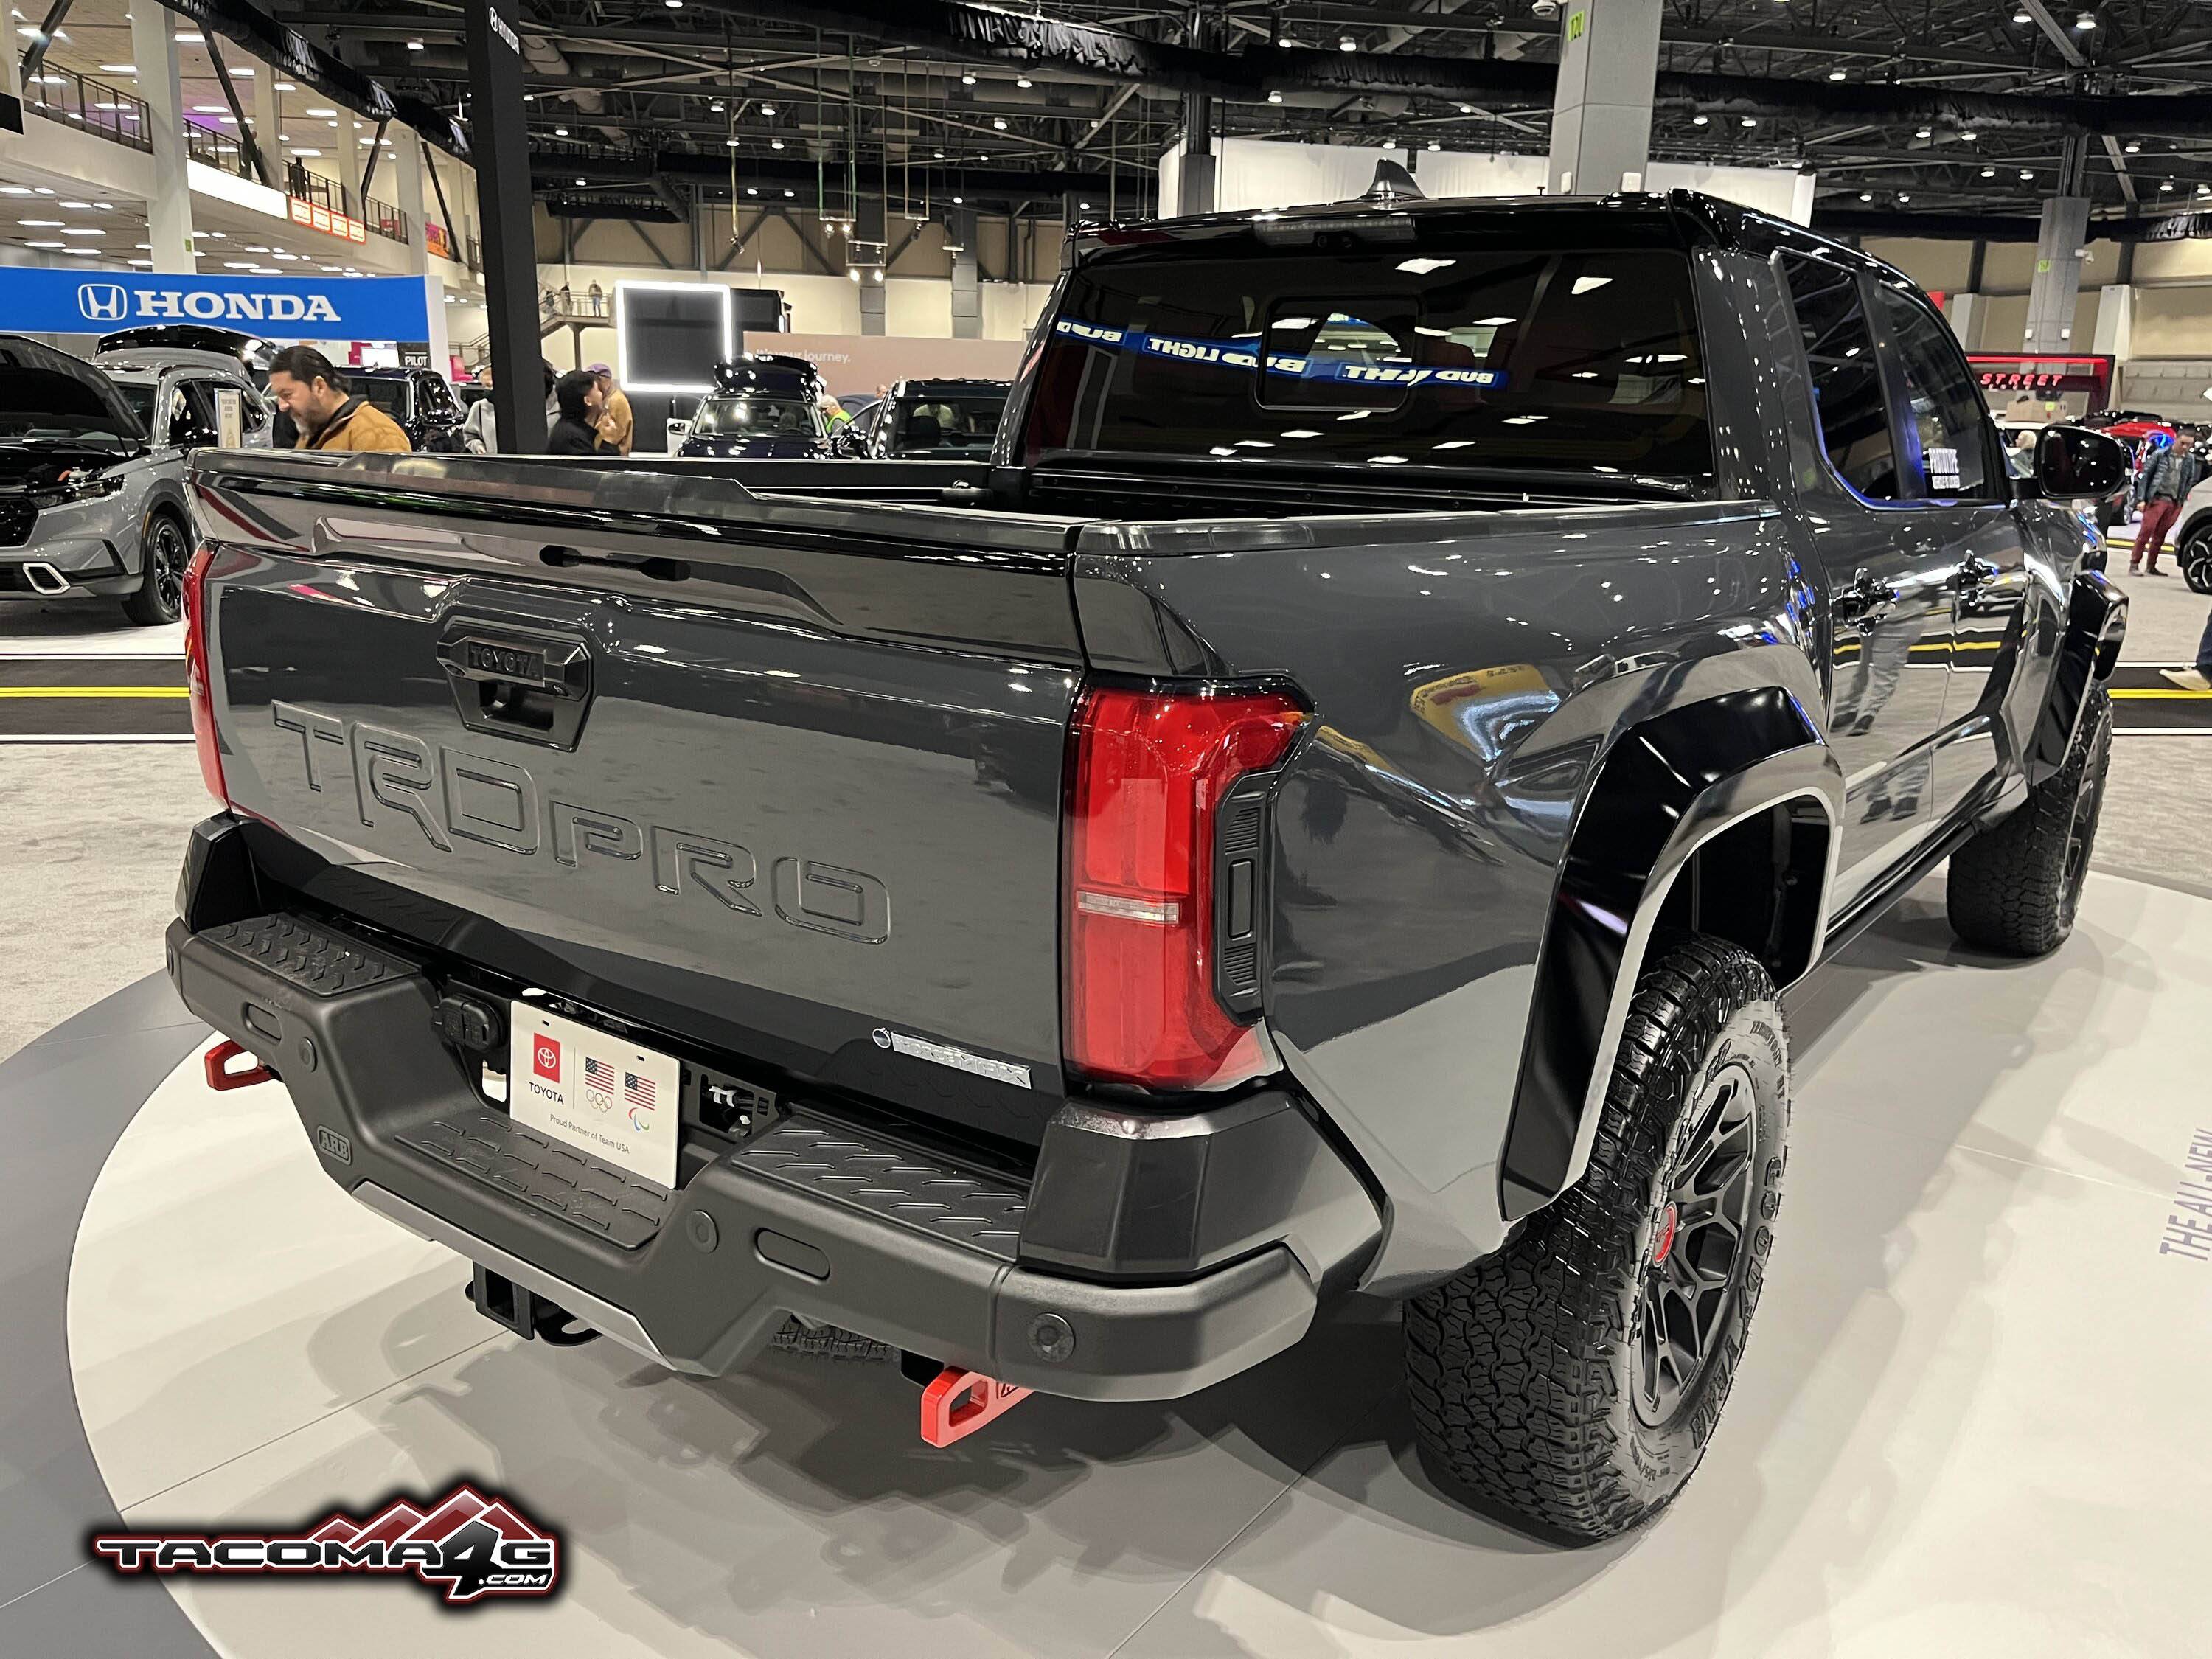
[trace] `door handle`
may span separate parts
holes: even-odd
[[[1972,592],[1990,584],[2002,574],[2001,567],[1971,554],[1964,561],[1954,576],[1954,585],[1961,592]]]
[[[1832,600],[1836,618],[1862,633],[1871,632],[1899,596],[1895,589],[1875,580],[1869,571],[1863,568],[1856,572],[1851,582],[1838,590]]]

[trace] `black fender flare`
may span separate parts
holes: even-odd
[[[2026,757],[2027,779],[2032,787],[2062,770],[2093,690],[2110,678],[2124,637],[2129,603],[2128,597],[2100,572],[2085,571],[2075,577],[2069,599],[2065,626]]]
[[[1586,1166],[1612,1066],[1651,936],[1677,881],[1700,848],[1761,814],[1782,813],[1793,849],[1775,905],[1770,970],[1781,986],[1802,977],[1817,961],[1826,930],[1844,800],[1844,775],[1806,709],[1786,689],[1772,687],[1729,692],[1674,708],[1622,732],[1607,749],[1575,817],[1540,948],[1518,1085],[1499,1164],[1499,1200],[1504,1218],[1515,1222],[1565,1191]]]

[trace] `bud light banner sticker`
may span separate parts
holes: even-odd
[[[1331,380],[1382,386],[1451,385],[1493,390],[1506,386],[1509,375],[1502,370],[1452,367],[1425,367],[1401,363],[1348,362],[1336,355],[1304,356],[1269,353],[1266,361],[1268,373],[1312,380]],[[1137,329],[1104,326],[1063,319],[1054,321],[1055,332],[1093,346],[1140,356],[1241,368],[1257,367],[1259,350],[1247,340],[1204,340],[1153,334]]]
[[[266,278],[89,272],[45,268],[0,267],[0,317],[10,331],[27,333],[96,334],[125,328],[182,323],[227,328],[271,339],[420,341],[430,336],[427,283],[420,277]]]

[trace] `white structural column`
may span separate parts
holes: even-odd
[[[274,185],[280,190],[286,188],[285,176],[286,162],[281,130],[281,96],[275,88],[280,75],[266,63],[255,65],[251,88],[250,119],[255,141]]]
[[[408,228],[408,272],[425,276],[430,269],[425,228],[427,218],[425,209],[426,191],[421,145],[412,130],[393,124],[386,134],[393,141],[380,167],[391,167],[396,179],[397,202]]]
[[[357,130],[361,118],[350,109],[341,105],[337,111],[338,125],[334,150],[337,178],[342,188],[337,205],[349,214],[365,217],[365,209],[361,200],[360,187],[364,166],[366,142],[373,137],[373,129]]]
[[[1547,186],[1549,194],[1590,194],[1643,188],[1648,167],[1651,110],[1662,13],[1661,0],[1569,0],[1562,15],[1560,66],[1557,78]]]
[[[2086,197],[2069,195],[2048,198],[2043,204],[2035,265],[2032,276],[2023,347],[2034,351],[2062,351],[2075,348],[2071,335],[2079,290],[2081,258],[2087,231],[2090,203]]]
[[[183,121],[179,55],[173,32],[175,18],[163,7],[140,3],[131,9],[133,58],[137,66],[137,91],[146,106],[146,122],[153,162],[153,191],[146,204],[151,267],[156,272],[191,274],[196,268],[192,254],[191,197]]]
[[[1985,301],[1983,295],[1969,291],[1951,294],[1947,302],[1948,320],[1963,349],[1972,352],[1980,349],[1982,327],[1985,314]]]
[[[2121,362],[2132,356],[2132,323],[2136,290],[2130,285],[2110,285],[2101,288],[2092,347],[2094,353],[2108,355]]]

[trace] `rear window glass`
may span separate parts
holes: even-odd
[[[1003,394],[979,396],[936,394],[897,399],[891,447],[899,454],[987,455],[994,444],[1004,403]]]
[[[403,418],[406,416],[406,382],[396,378],[373,378],[361,375],[349,381],[346,390],[388,414]]]
[[[1676,252],[1322,252],[1273,248],[1240,258],[1106,260],[1073,275],[1050,331],[1024,439],[1025,459],[1119,453],[1227,461],[1489,469],[1502,465],[1699,477],[1713,471],[1705,391],[1686,257]]]

